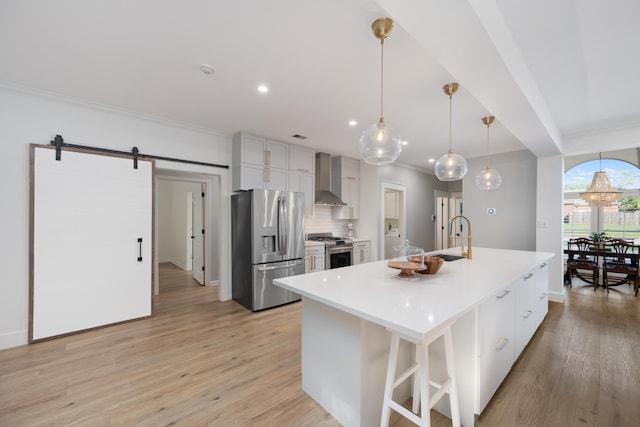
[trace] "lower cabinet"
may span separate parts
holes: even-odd
[[[364,241],[362,242],[353,243],[353,255],[352,264],[355,265],[370,262],[370,241]]]
[[[499,386],[510,370],[514,360],[515,348],[515,326],[514,322],[515,310],[515,293],[514,284],[498,292],[478,307],[478,315],[479,337],[478,341],[479,351],[479,367],[478,413],[482,412]]]
[[[321,271],[325,269],[325,250],[324,245],[317,245],[313,246],[309,246],[305,247],[305,273],[308,273],[316,271]]]
[[[491,298],[482,303],[478,308],[478,353],[479,357],[478,372],[479,385],[477,399],[477,413],[480,414],[486,406],[510,370],[513,364],[529,342],[546,315],[548,310],[548,268],[546,262],[534,268],[521,278],[515,280],[506,288],[498,292]]]
[[[548,270],[547,263],[543,263],[524,276],[517,287],[516,298],[516,332],[515,359],[519,356],[526,346],[543,320],[547,313],[548,309]]]

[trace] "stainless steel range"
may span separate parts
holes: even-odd
[[[317,241],[321,241],[325,243],[325,269],[330,269],[343,267],[352,265],[353,253],[353,243],[352,239],[339,237],[335,237],[330,233],[310,233],[307,238],[308,240]]]

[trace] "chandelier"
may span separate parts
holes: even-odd
[[[622,197],[622,192],[615,189],[612,185],[606,172],[602,171],[602,166],[601,153],[599,154],[600,166],[600,171],[594,173],[591,185],[587,191],[579,193],[581,198],[587,202],[590,206],[604,207],[611,206],[611,203],[616,201]]]

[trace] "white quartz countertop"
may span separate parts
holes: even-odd
[[[321,241],[305,240],[305,247],[318,246],[324,246],[325,244],[325,243]]]
[[[396,279],[399,270],[388,267],[386,260],[288,277],[273,280],[275,284],[298,293],[303,296],[383,326],[419,340],[424,340],[430,332],[461,316],[497,291],[508,286],[514,280],[524,276],[554,256],[552,253],[481,248],[473,248],[473,260],[462,259],[445,263],[435,275],[417,275],[421,278],[415,282]],[[434,252],[460,255],[460,247]]]

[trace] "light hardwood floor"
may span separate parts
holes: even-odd
[[[105,328],[37,344],[0,351],[0,426],[162,426],[166,425],[275,426],[336,426],[340,425],[300,390],[300,303],[252,314],[236,303],[217,301],[217,288],[196,286],[188,274],[163,264],[161,293],[155,300],[153,318]],[[640,299],[634,297],[625,284],[610,293],[575,284],[564,305],[551,303],[548,316],[478,421],[478,426],[638,426],[640,421]],[[434,427],[452,425],[448,419],[434,412],[431,417]],[[414,425],[394,414],[391,424],[397,427]]]

